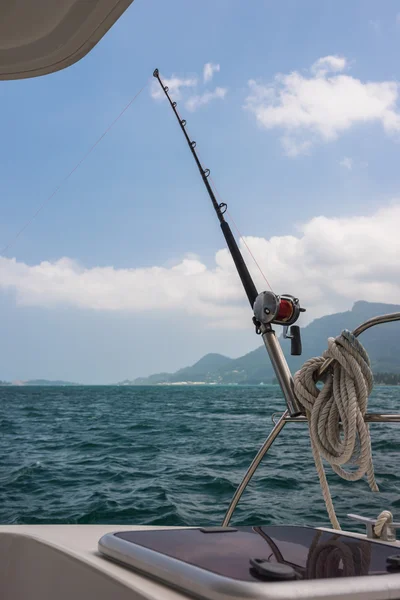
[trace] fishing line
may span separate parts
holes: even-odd
[[[273,291],[272,287],[255,257],[246,241],[244,237],[241,233],[231,213],[227,207],[226,212],[236,231],[238,235],[240,240],[242,241],[259,271],[263,278],[267,284],[271,291]],[[210,174],[210,178],[217,195],[222,202],[222,198],[216,186],[214,181]]]
[[[255,264],[263,278],[267,284],[271,291],[273,291],[272,287],[255,257],[246,241],[244,237],[241,233],[231,213],[227,207],[226,212],[236,231],[240,239],[243,243]],[[210,173],[209,177],[216,194],[221,202],[221,203],[226,204],[223,200],[213,179]],[[200,152],[197,149],[197,153],[202,161]]]
[[[258,262],[253,254],[244,237],[241,233],[232,216],[231,212],[227,209],[227,213],[229,218],[234,226],[235,230],[236,230],[241,241],[242,241],[254,262],[258,269],[271,291],[273,291],[273,289]],[[218,192],[217,193],[219,196]]]
[[[113,127],[130,107],[139,96],[149,83],[150,78],[146,83],[131,99],[119,114],[105,130],[102,134],[89,149],[86,153],[75,166],[58,185],[51,194],[47,197],[30,218],[8,243],[4,247],[1,251],[0,255],[5,256],[5,255],[13,244],[14,245],[23,232],[27,229],[38,215],[52,199],[66,182],[82,164],[102,140]]]

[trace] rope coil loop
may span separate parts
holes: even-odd
[[[294,376],[294,388],[297,399],[304,409],[308,420],[312,450],[330,520],[335,529],[340,529],[334,509],[322,461],[323,457],[338,475],[348,481],[356,481],[366,475],[371,491],[379,491],[375,479],[372,460],[369,428],[364,419],[367,409],[368,399],[373,387],[373,378],[369,358],[363,346],[351,332],[346,330],[336,338],[329,338],[327,350],[319,357],[308,360]],[[318,374],[326,359],[334,359],[331,367],[321,378],[323,385],[322,389],[317,388]],[[344,469],[345,465],[355,466],[355,469]]]

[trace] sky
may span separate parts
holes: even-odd
[[[0,284],[0,380],[43,378],[105,384],[190,365],[207,352],[219,352],[236,358],[261,344],[253,329],[251,313],[202,182],[174,116],[151,74],[156,66],[167,84],[218,192],[274,291],[297,296],[308,311],[301,317],[303,325],[325,314],[347,310],[358,300],[400,303],[399,263],[400,239],[400,97],[400,8],[398,2],[307,0],[202,0],[136,0],[85,59],[62,71],[34,79],[0,82],[0,249]],[[17,239],[16,235],[139,91],[139,96]],[[268,287],[244,245],[238,240],[260,292]]]

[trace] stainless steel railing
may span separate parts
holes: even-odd
[[[305,415],[291,417],[287,409],[276,422],[272,416],[274,427],[259,450],[246,472],[231,501],[222,523],[222,526],[228,526],[232,516],[241,497],[247,486],[265,455],[268,451],[281,431],[287,423],[304,423],[308,421]],[[400,320],[400,313],[391,313],[393,314],[383,315],[369,319],[354,330],[353,334],[357,337],[369,328],[379,324]],[[400,422],[400,414],[367,413],[365,416],[365,421],[373,423],[395,423]],[[319,373],[320,376],[327,370],[332,363],[332,359],[328,359],[322,366]]]

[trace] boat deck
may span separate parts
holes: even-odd
[[[99,539],[107,533],[132,530],[165,529],[169,528],[139,526],[115,525],[0,525],[0,600],[133,600],[187,600],[191,597],[105,558],[97,551]],[[293,581],[263,584],[261,595],[250,596],[269,600],[307,599],[330,600],[389,600],[400,599],[400,573],[362,577]],[[365,540],[365,536],[320,528],[332,534],[341,533]],[[391,543],[393,554],[400,554],[400,542]],[[222,594],[224,600],[233,597]]]
[[[92,598],[96,600],[150,600],[187,600],[187,596],[103,558],[97,551],[98,541],[106,533],[115,531],[149,529],[149,527],[117,525],[11,525],[0,527],[0,599],[7,600],[87,600]]]

